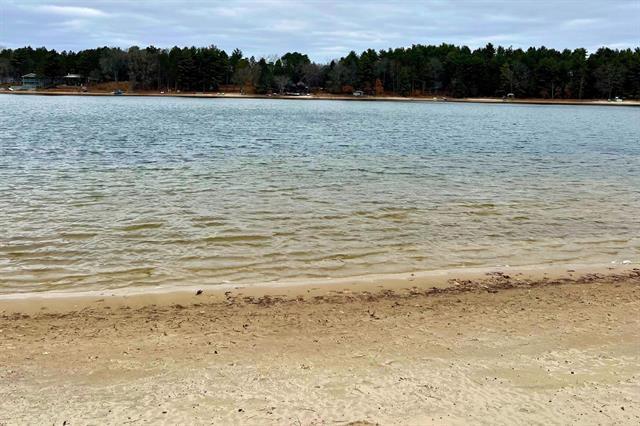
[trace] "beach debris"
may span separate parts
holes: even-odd
[[[368,310],[367,310],[367,312],[371,318],[375,319],[376,320],[382,319],[374,313],[376,312],[374,310],[373,312]]]
[[[202,289],[198,289],[196,292],[196,296],[200,295],[204,292],[203,291]]]
[[[622,264],[631,264],[631,261],[629,260],[624,260],[623,259]]]

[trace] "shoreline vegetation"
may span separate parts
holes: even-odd
[[[120,95],[130,97],[168,97],[214,99],[267,99],[290,100],[323,100],[346,101],[377,102],[437,102],[460,103],[509,104],[556,105],[614,106],[640,106],[640,100],[629,100],[611,101],[599,99],[555,99],[533,98],[513,99],[491,98],[450,98],[438,96],[420,96],[412,97],[390,96],[362,96],[323,94],[293,95],[263,95],[257,94],[185,92],[177,93],[137,92],[127,92]],[[29,91],[0,91],[0,95],[28,95],[51,96],[86,96],[91,97],[114,96],[112,92],[96,91],[40,90],[31,90]]]
[[[638,342],[640,338],[640,270],[630,265],[611,265],[607,267],[495,268],[482,273],[405,277],[405,281],[371,279],[358,285],[272,287],[181,293],[11,300],[0,300],[0,381],[0,425],[40,422],[67,423],[202,422],[256,424],[274,423],[315,424],[437,424],[488,423],[571,423],[576,422],[637,423],[640,418]]]
[[[360,53],[352,51],[345,56],[326,63],[315,63],[307,54],[295,51],[267,57],[246,56],[239,48],[229,53],[215,46],[162,48],[132,46],[126,49],[115,47],[100,47],[73,52],[28,47],[0,50],[0,84],[21,90],[60,87],[81,88],[95,92],[100,87],[131,92],[238,92],[248,95],[261,95],[293,93],[317,93],[341,96],[355,94],[385,97],[509,98],[526,99],[577,99],[640,100],[640,48],[612,49],[604,46],[590,53],[584,48],[557,50],[542,46],[525,49],[488,45],[473,50],[468,47],[443,43],[437,46],[417,44],[407,47],[378,50],[368,49]]]

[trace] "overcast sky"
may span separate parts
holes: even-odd
[[[615,48],[640,47],[640,0],[514,0],[506,1],[462,0],[380,1],[346,0],[191,1],[183,0],[0,0],[0,46],[13,48],[28,45],[67,50],[76,50],[106,45],[126,48],[132,45],[165,47],[190,45],[203,46],[212,44],[229,51],[238,46],[246,55],[267,56],[296,50],[309,54],[312,59],[322,62],[345,55],[351,50],[359,52],[367,48],[383,49],[418,44],[439,44],[443,42],[468,46],[472,48],[483,46],[488,42],[498,45],[518,47],[545,46],[559,49],[585,47],[592,51],[603,45]]]

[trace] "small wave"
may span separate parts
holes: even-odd
[[[265,241],[271,239],[271,236],[260,235],[256,234],[246,234],[242,235],[220,235],[205,237],[198,240],[200,241],[212,243],[223,243],[246,242]]]
[[[122,230],[128,232],[151,229],[155,229],[159,228],[163,226],[163,223],[153,222],[149,222],[151,223],[143,223],[127,225],[120,228]]]
[[[98,235],[97,233],[89,232],[63,232],[59,234],[63,238],[69,240],[87,240],[92,238]]]
[[[205,227],[215,227],[224,226],[226,223],[222,221],[218,221],[212,220],[214,221],[201,221],[193,225],[196,227],[204,228]]]
[[[465,211],[464,213],[468,215],[477,216],[497,216],[501,215],[501,213],[497,211],[493,210],[481,210],[477,211]]]

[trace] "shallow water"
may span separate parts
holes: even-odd
[[[640,261],[640,108],[608,107],[223,99],[0,96],[0,293],[47,290],[82,290],[137,286],[245,283],[478,266],[554,263],[595,263],[625,260]]]

